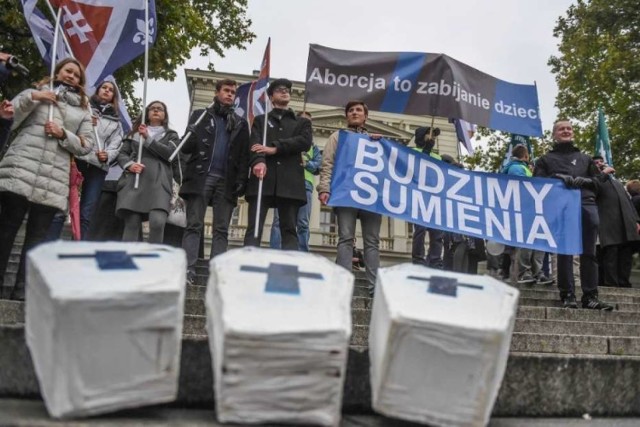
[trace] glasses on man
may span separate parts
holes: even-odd
[[[279,86],[281,87],[276,87],[274,90],[274,92],[286,93],[290,93],[290,89],[284,86]]]
[[[163,112],[166,110],[163,107],[159,106],[153,106],[149,108],[149,111],[154,111]]]

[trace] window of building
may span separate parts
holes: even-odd
[[[335,214],[332,208],[326,206],[321,208],[320,215],[320,228],[321,232],[326,233],[337,233],[337,219]]]

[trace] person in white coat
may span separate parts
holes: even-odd
[[[75,160],[78,170],[83,176],[82,188],[80,196],[80,222],[81,240],[88,240],[89,229],[101,195],[103,185],[111,164],[115,163],[122,141],[123,132],[118,113],[118,91],[114,82],[104,81],[98,85],[95,93],[90,99],[90,106],[93,114],[92,121],[99,139],[94,145],[92,152]],[[60,238],[66,213],[61,211],[54,219],[47,239],[51,240]],[[111,213],[115,215],[115,211]]]
[[[16,96],[12,101],[14,108],[14,119],[13,128],[18,130],[0,164],[0,205],[4,206],[0,214],[0,285],[2,283],[15,237],[28,212],[26,232],[15,285],[11,295],[12,299],[24,299],[25,253],[44,240],[55,213],[60,210],[67,211],[71,156],[82,156],[91,152],[94,142],[91,117],[87,97],[83,89],[86,82],[84,68],[76,59],[68,58],[59,62],[54,69],[54,83],[45,78],[36,84],[36,89],[27,89]],[[53,106],[53,120],[49,120],[49,109]]]

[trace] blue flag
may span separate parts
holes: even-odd
[[[581,231],[581,206],[579,190],[570,190],[558,179],[521,177],[463,170],[401,145],[384,139],[373,141],[364,135],[341,130],[333,171],[329,205],[359,208],[429,227],[496,241],[509,245],[563,254],[578,254],[582,252]]]

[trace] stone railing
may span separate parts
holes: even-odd
[[[243,225],[230,225],[228,238],[229,242],[239,243],[243,242],[247,227]],[[333,248],[337,247],[338,239],[338,234],[334,232],[326,232],[322,233],[316,233],[322,235],[322,246]],[[394,248],[394,242],[393,238],[380,238],[380,250],[382,251],[393,252]],[[213,225],[206,223],[204,227],[204,233],[206,239],[211,237],[213,229]]]
[[[230,225],[228,233],[228,241],[243,242],[246,231],[247,226],[237,225]],[[203,230],[205,238],[209,238],[213,232],[213,224],[206,223]]]

